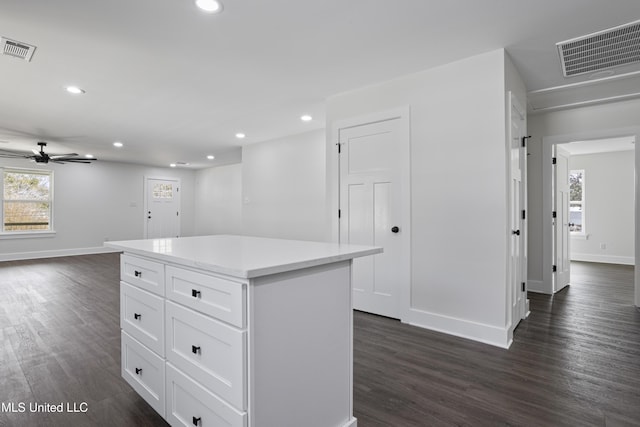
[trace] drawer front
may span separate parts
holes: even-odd
[[[198,381],[208,389],[228,402],[235,407],[244,411],[246,407],[246,333],[206,316],[168,301],[166,301],[166,328],[167,332],[166,349],[166,358],[185,373]]]
[[[164,296],[164,264],[126,254],[121,254],[121,280],[129,283],[161,296]]]
[[[165,344],[164,323],[164,300],[161,298],[149,292],[142,290],[121,281],[120,292],[121,303],[120,310],[120,321],[122,329],[152,350],[161,356],[164,356]]]
[[[165,291],[167,298],[200,312],[211,316],[243,329],[245,325],[245,304],[246,284],[235,282],[204,274],[171,266],[166,267]]]
[[[136,391],[141,396],[161,415],[165,418],[165,360],[161,358],[123,331],[121,334],[121,343],[122,347],[121,356],[121,368],[122,376]]]
[[[167,377],[166,394],[167,398],[166,419],[172,426],[216,426],[247,427],[247,412],[240,412],[210,392],[169,363],[167,363],[166,369]]]

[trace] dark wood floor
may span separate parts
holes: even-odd
[[[640,426],[640,313],[633,305],[633,267],[601,264],[572,263],[572,285],[554,296],[530,293],[531,315],[517,328],[511,349],[506,350],[405,325],[372,315],[357,314],[355,324],[354,368],[355,372],[354,406],[360,427],[383,426]]]
[[[640,426],[640,312],[631,304],[633,292],[633,267],[576,263],[572,264],[572,286],[553,297],[530,294],[532,315],[520,324],[510,351],[402,324],[386,318],[355,312],[354,405],[359,427],[460,426]],[[0,426],[164,426],[164,422],[120,377],[119,294],[118,255],[112,254],[0,263],[0,404]],[[54,404],[87,402],[87,413],[30,413],[28,405],[33,402]],[[26,413],[7,412],[12,402],[18,411],[20,402],[27,403]]]

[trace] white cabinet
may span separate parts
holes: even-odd
[[[122,377],[173,426],[221,426],[254,427],[290,426],[321,427],[352,427],[356,425],[352,405],[352,350],[351,263],[353,258],[382,252],[380,248],[233,236],[202,236],[189,238],[112,242],[107,245],[124,251],[121,260]]]
[[[167,333],[166,348],[166,356],[168,361],[240,410],[246,410],[246,332],[227,325],[212,318],[196,312],[167,300],[166,307],[166,329]]]
[[[121,370],[123,378],[160,414],[164,416],[165,410],[165,363],[164,359],[160,357],[130,336],[125,331],[121,331]]]

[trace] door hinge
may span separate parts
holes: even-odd
[[[558,266],[554,265],[552,267],[552,272],[557,272],[557,267]]]
[[[554,166],[557,162],[557,159],[558,158],[554,157],[552,159],[552,163]]]
[[[557,213],[558,212],[554,211],[552,213],[552,218],[555,218],[553,219],[557,218]]]
[[[527,283],[523,282],[521,284],[521,291],[524,292],[526,291],[526,284]]]
[[[338,154],[341,154],[341,145],[338,141],[338,143],[336,143],[338,151]]]
[[[521,216],[522,220],[525,220],[526,218],[526,210],[522,210]]]
[[[341,211],[342,210],[338,209],[338,217],[340,220],[341,216]]]
[[[530,136],[523,136],[522,139],[522,147],[526,147],[526,140],[532,137]]]
[[[176,212],[176,216],[179,216],[179,212]]]

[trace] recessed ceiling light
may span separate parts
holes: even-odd
[[[66,91],[72,94],[84,94],[85,92],[86,91],[76,86],[68,86],[64,89],[66,89]]]
[[[208,154],[207,159],[211,160],[215,159],[215,156],[211,155],[209,155]]]
[[[198,7],[202,10],[209,13],[219,13],[223,10],[222,4],[220,1],[214,0],[196,0],[195,2]]]
[[[169,166],[173,168],[175,168],[177,165],[175,163],[171,163]]]
[[[299,118],[303,121],[307,122],[312,120],[312,117],[309,115],[303,115]]]
[[[113,143],[114,146],[119,148],[123,147],[123,143],[118,141],[117,141]]]
[[[236,133],[236,138],[241,139],[245,138],[247,136],[243,133]]]

